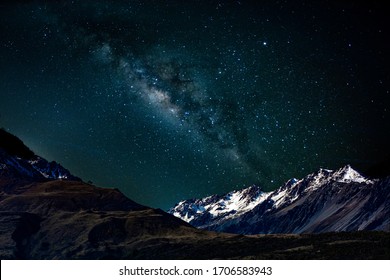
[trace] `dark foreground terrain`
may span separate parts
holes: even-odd
[[[136,203],[127,198],[117,190],[98,188],[85,183],[72,181],[52,180],[48,181],[29,183],[7,182],[1,186],[0,199],[0,259],[7,259],[390,259],[390,232],[351,232],[293,235],[268,235],[246,236],[211,232],[196,229],[184,222],[160,210],[147,208]]]
[[[182,220],[160,210],[142,206],[123,195],[118,189],[100,188],[85,183],[56,162],[48,162],[35,154],[16,137],[0,129],[0,259],[390,259],[390,232],[348,232],[294,235],[256,235],[248,236],[213,232],[197,229]]]

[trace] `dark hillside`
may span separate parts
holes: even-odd
[[[3,129],[1,127],[0,132],[0,148],[4,149],[8,154],[22,158],[28,160],[34,157],[35,155],[19,138],[9,133]]]

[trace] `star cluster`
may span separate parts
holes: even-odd
[[[306,1],[163,1],[57,1],[50,4],[43,1],[14,1],[1,5],[0,30],[1,37],[0,54],[1,62],[0,124],[18,135],[39,154],[60,162],[75,174],[102,186],[118,187],[131,198],[151,206],[166,208],[181,199],[224,192],[257,183],[267,190],[277,187],[289,178],[303,176],[321,167],[337,168],[348,163],[364,170],[388,153],[389,110],[388,27],[384,8],[374,4],[359,4],[322,1],[314,3]]]

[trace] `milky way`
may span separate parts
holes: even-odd
[[[134,200],[156,207],[168,208],[181,199],[224,192],[258,183],[266,190],[274,189],[290,178],[303,176],[322,167],[334,169],[348,163],[363,171],[389,154],[389,97],[388,24],[384,7],[323,1],[316,3],[301,1],[274,1],[259,3],[244,1],[56,1],[50,4],[39,1],[12,1],[1,6],[0,22],[1,48],[0,124],[20,137],[37,152],[49,159],[58,161],[77,175],[100,186],[117,187]]]

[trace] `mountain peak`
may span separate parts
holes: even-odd
[[[195,224],[195,226],[200,226],[200,224],[205,222],[206,220],[212,222],[215,217],[218,219],[221,217],[228,219],[233,217],[242,215],[247,212],[252,210],[257,204],[266,199],[269,193],[264,193],[260,187],[256,185],[251,186],[240,190],[235,190],[225,194],[209,196],[201,199],[190,199],[181,201],[172,208],[168,210],[168,212],[179,218],[183,219],[185,221],[191,223],[195,218],[199,224]],[[183,215],[180,213],[186,213]]]
[[[333,231],[370,230],[388,230],[390,222],[388,214],[390,210],[389,205],[388,182],[379,179],[371,180],[367,179],[349,165],[336,170],[322,169],[308,175],[300,180],[293,178],[277,189],[267,193],[255,186],[240,190],[233,191],[223,196],[214,196],[212,200],[201,199],[184,201],[177,207],[170,209],[170,213],[187,221],[194,226],[203,229],[242,234],[319,232]],[[188,211],[195,209],[198,211]]]
[[[357,182],[358,183],[368,182],[369,180],[363,176],[349,165],[347,165],[334,172],[333,178],[338,182],[345,183]]]
[[[22,177],[26,179],[56,179],[76,181],[81,181],[81,179],[71,174],[69,171],[55,161],[49,162],[43,158],[38,156],[33,152],[16,136],[0,128],[0,167],[1,175],[11,177]]]

